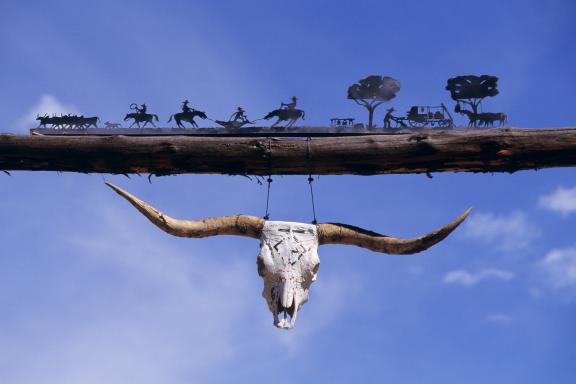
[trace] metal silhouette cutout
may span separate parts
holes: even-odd
[[[121,128],[121,124],[119,123],[112,123],[108,121],[105,122],[105,127],[103,128],[110,129],[117,129]]]
[[[293,126],[298,119],[305,119],[305,111],[296,108],[297,102],[297,97],[293,96],[290,103],[284,103],[282,102],[279,109],[274,110],[266,115],[264,119],[268,120],[275,117],[278,119],[271,127],[275,127],[277,125],[281,122],[286,121],[288,122],[285,127],[286,128]]]
[[[248,124],[253,124],[254,122],[249,120],[245,113],[244,109],[242,107],[238,107],[236,111],[231,115],[228,121],[216,120],[214,122],[226,128],[236,129]]]
[[[156,126],[153,121],[154,120],[159,121],[157,114],[151,114],[147,113],[147,108],[146,104],[141,104],[139,107],[137,103],[130,104],[130,109],[136,112],[126,114],[124,121],[133,120],[133,123],[127,128],[131,128],[135,124],[140,128],[144,128],[149,122],[153,127],[157,127]],[[140,123],[144,123],[141,127]]]
[[[448,110],[442,102],[439,106],[412,106],[408,112],[405,118],[401,118],[393,116],[392,113],[394,109],[390,108],[384,119],[384,128],[391,128],[390,122],[393,121],[397,124],[397,127],[421,128],[425,127],[438,128],[448,128],[453,127],[453,120]]]
[[[330,127],[335,128],[347,128],[354,127],[354,118],[331,118],[330,121]]]
[[[357,83],[352,85],[348,88],[348,98],[367,109],[369,117],[368,122],[368,129],[373,128],[373,119],[374,111],[379,105],[392,99],[395,97],[401,86],[399,81],[391,77],[385,76],[372,75],[361,80]]]
[[[447,84],[445,89],[450,91],[452,99],[458,103],[453,111],[467,116],[469,120],[468,127],[492,127],[497,121],[500,127],[507,123],[507,114],[500,112],[479,112],[479,108],[484,98],[489,97],[493,97],[499,94],[497,87],[498,77],[489,75],[483,75],[479,76],[473,75],[465,75],[448,79]],[[470,106],[471,110],[462,108],[461,103]]]
[[[387,112],[384,118],[383,124],[383,128],[393,128],[392,126],[392,122],[396,123],[395,124],[394,128],[403,127],[407,127],[407,126],[404,122],[405,119],[401,117],[397,117],[392,114],[395,110],[392,106],[391,108],[387,109]]]
[[[194,128],[198,128],[198,126],[194,119],[195,117],[199,117],[203,119],[207,119],[207,116],[205,112],[199,111],[193,108],[189,107],[189,101],[185,100],[182,104],[182,112],[171,115],[168,121],[169,123],[173,117],[179,129],[180,128],[185,128],[183,122],[188,122]]]
[[[42,116],[37,115],[36,121],[37,119],[39,123],[38,129],[42,127],[47,128],[49,124],[51,129],[86,129],[92,127],[97,128],[97,124],[100,120],[97,116],[89,117],[85,117],[82,115],[79,116],[70,114],[57,116],[55,115],[49,116],[47,113]]]
[[[356,123],[354,118],[335,117],[330,119],[330,129],[302,126],[291,129],[299,119],[305,119],[305,112],[297,108],[298,100],[294,95],[289,102],[281,102],[279,107],[261,118],[250,120],[242,107],[237,107],[227,120],[212,120],[205,112],[194,109],[186,99],[181,104],[181,111],[170,116],[167,122],[176,121],[177,128],[163,128],[141,132],[134,130],[126,133],[119,123],[106,122],[103,128],[108,130],[106,134],[119,134],[178,135],[182,134],[197,135],[253,135],[260,133],[267,135],[274,133],[279,135],[294,136],[327,135],[345,132],[352,134],[374,134],[365,130],[374,128],[374,114],[377,107],[394,98],[401,88],[400,81],[388,76],[371,75],[348,87],[347,98],[368,110],[368,125]],[[445,89],[450,91],[452,99],[456,102],[454,112],[464,115],[468,118],[468,127],[490,127],[507,125],[508,116],[502,112],[483,112],[481,107],[484,98],[498,96],[498,77],[489,75],[463,75],[448,79]],[[402,128],[454,128],[454,118],[444,104],[435,106],[425,105],[413,105],[404,116],[397,116],[393,107],[387,109],[383,121],[383,129]],[[95,135],[102,134],[89,128],[98,129],[99,118],[96,116],[44,114],[35,118],[40,123],[33,133],[49,134],[56,135]],[[128,128],[134,127],[145,128],[149,125],[156,128],[155,121],[159,121],[158,116],[150,113],[146,104],[139,105],[134,103],[130,105],[131,112],[124,117],[124,121],[133,120]],[[180,129],[193,128],[200,128],[194,118],[209,119],[224,129],[191,129],[183,133]],[[254,126],[247,128],[241,132],[233,131],[260,120],[277,118],[270,127]],[[284,130],[272,129],[282,123]],[[82,132],[72,132],[68,130],[86,130]],[[61,134],[58,130],[67,130]]]

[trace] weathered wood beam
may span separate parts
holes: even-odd
[[[88,136],[77,137],[0,135],[0,170],[13,171],[53,171],[120,174],[145,173],[160,175],[186,173],[208,173],[254,175],[281,174],[356,174],[361,175],[441,172],[513,172],[518,170],[576,166],[576,128],[524,129],[461,129],[427,130],[381,135],[314,138],[310,140],[299,138],[194,137],[182,136],[150,137],[109,136],[100,137]]]

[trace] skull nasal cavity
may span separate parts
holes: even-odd
[[[281,304],[285,309],[289,308],[293,305],[294,297],[294,291],[291,286],[287,281],[283,285],[282,289]]]

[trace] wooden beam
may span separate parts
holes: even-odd
[[[120,174],[145,173],[160,175],[186,173],[207,173],[253,175],[282,174],[352,174],[363,175],[442,172],[514,172],[519,170],[576,166],[576,128],[532,129],[466,129],[420,130],[379,135],[311,138],[221,137],[155,136],[145,137],[121,136],[28,136],[0,134],[0,170],[13,171],[53,171]]]

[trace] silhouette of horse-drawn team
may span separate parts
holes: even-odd
[[[452,99],[456,102],[454,112],[466,116],[469,122],[467,127],[485,127],[502,126],[507,124],[507,115],[502,112],[481,112],[481,104],[484,98],[495,96],[499,93],[497,87],[498,77],[486,75],[479,76],[467,75],[451,78],[447,81],[446,90],[450,91]],[[305,112],[297,107],[298,99],[294,95],[288,103],[281,102],[279,107],[259,119],[250,120],[242,107],[238,107],[227,120],[213,120],[204,112],[191,107],[188,100],[183,100],[180,111],[169,116],[168,123],[174,120],[178,128],[199,128],[195,119],[209,120],[226,129],[238,129],[261,120],[277,119],[270,127],[273,128],[282,123],[284,128],[292,127],[299,120],[305,118]],[[368,124],[354,124],[354,118],[331,118],[331,127],[371,129],[377,127],[373,122],[375,109],[380,105],[394,98],[400,89],[400,82],[392,77],[371,75],[348,87],[348,98],[368,110]],[[404,116],[394,116],[395,108],[388,108],[383,120],[383,128],[454,128],[453,118],[445,105],[441,102],[439,106],[412,106]],[[39,122],[38,128],[67,129],[79,129],[98,128],[97,123],[101,120],[96,116],[89,117],[69,114],[58,116],[45,114],[36,118]],[[131,111],[124,116],[124,122],[131,122],[128,128],[137,127],[137,128],[158,127],[154,122],[159,122],[158,115],[149,112],[146,104],[133,103],[129,107]],[[111,123],[107,121],[104,128],[121,128],[121,123]]]

